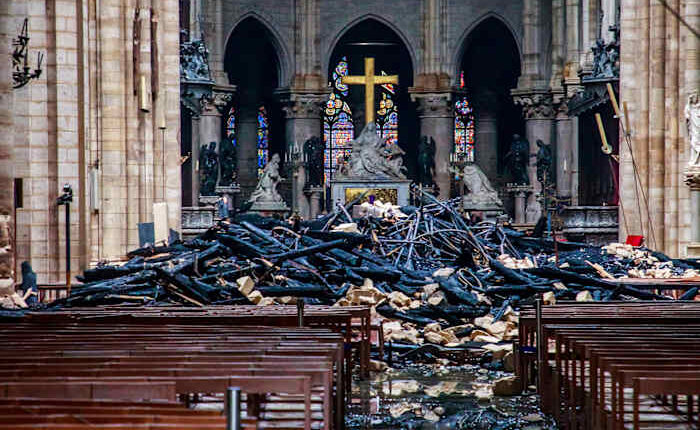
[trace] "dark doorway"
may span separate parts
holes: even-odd
[[[225,67],[230,83],[237,86],[236,99],[234,103],[236,114],[236,141],[238,157],[238,179],[245,198],[257,184],[258,171],[274,153],[282,154],[284,146],[284,124],[280,109],[274,97],[274,91],[278,88],[280,80],[280,62],[269,30],[257,19],[250,17],[238,24],[228,40],[225,57]],[[264,112],[266,124],[261,128],[261,112]],[[267,131],[261,133],[262,128]]]
[[[409,178],[415,178],[416,150],[419,137],[419,130],[415,105],[410,99],[407,89],[413,85],[413,68],[410,54],[398,34],[386,25],[374,19],[367,19],[358,23],[343,35],[336,45],[330,58],[328,74],[329,82],[333,82],[333,72],[340,61],[346,59],[348,66],[348,74],[353,75],[364,75],[364,58],[369,57],[375,58],[375,74],[399,75],[399,84],[392,88],[393,94],[381,86],[375,87],[375,109],[380,109],[380,103],[385,95],[392,99],[398,113],[398,134],[397,143],[405,151],[404,164],[407,168]],[[351,109],[355,136],[359,135],[366,125],[365,101],[364,87],[359,86],[350,86],[346,100]]]

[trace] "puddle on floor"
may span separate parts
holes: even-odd
[[[505,397],[492,396],[490,387],[495,380],[513,374],[496,371],[488,371],[476,365],[454,367],[435,365],[413,365],[398,369],[392,369],[379,373],[372,373],[369,381],[353,381],[352,401],[346,412],[347,429],[423,429],[428,430],[459,429],[491,430],[524,429],[530,430],[557,429],[552,420],[541,413],[537,405],[537,397],[532,395]]]

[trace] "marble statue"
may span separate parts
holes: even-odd
[[[552,150],[550,145],[546,144],[540,139],[535,142],[539,149],[536,155],[537,180],[543,184],[545,181],[545,173],[546,173],[546,182],[552,182],[551,166],[553,161]]]
[[[462,175],[463,182],[469,193],[465,195],[463,199],[465,204],[465,208],[477,208],[500,207],[503,205],[502,201],[499,199],[497,191],[494,189],[489,180],[480,168],[475,163],[467,163],[464,168]]]
[[[347,167],[339,173],[343,176],[351,177],[374,178],[387,178],[406,179],[402,155],[405,153],[396,145],[387,145],[385,139],[378,136],[376,132],[376,127],[374,123],[369,123],[358,137],[351,142],[352,150]]]
[[[200,184],[200,195],[205,196],[210,196],[215,195],[215,190],[218,178],[218,155],[216,149],[216,142],[210,142],[209,146],[202,145],[199,156]]]
[[[513,183],[519,185],[529,185],[529,179],[527,170],[529,162],[529,157],[530,145],[527,139],[523,138],[519,134],[514,134],[510,149],[505,158],[512,176]]]
[[[306,160],[307,178],[307,186],[320,186],[323,184],[324,164],[324,145],[321,139],[317,136],[313,136],[304,143],[304,159]]]
[[[265,167],[257,185],[248,202],[257,203],[283,203],[283,199],[276,189],[281,179],[279,172],[280,164],[280,156],[275,152]]]
[[[700,168],[700,96],[697,90],[695,90],[688,96],[688,100],[685,109],[685,114],[688,131],[688,137],[690,144],[690,155],[687,166]]]
[[[433,177],[435,170],[435,159],[436,145],[433,137],[423,136],[418,146],[418,182],[423,185],[427,186],[431,186],[434,184]]]

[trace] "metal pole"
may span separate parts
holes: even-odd
[[[71,288],[71,257],[70,240],[71,242],[70,233],[70,204],[68,201],[65,206],[65,226],[66,234],[65,232],[66,240],[66,275],[67,295],[70,296]]]
[[[300,298],[297,302],[297,311],[298,323],[298,327],[304,327],[304,301]]]
[[[226,393],[225,402],[226,430],[241,430],[241,389],[238,387],[228,387]]]

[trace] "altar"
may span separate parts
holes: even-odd
[[[358,76],[343,76],[342,83],[349,85],[365,85],[365,111],[367,115],[367,124],[359,136],[349,143],[352,148],[349,160],[338,171],[338,175],[330,181],[331,199],[334,205],[338,202],[345,205],[365,193],[364,199],[360,203],[374,199],[402,206],[408,205],[410,198],[410,185],[412,181],[406,178],[402,157],[404,153],[397,144],[388,144],[385,139],[378,136],[374,116],[374,86],[385,84],[398,84],[398,76],[375,75],[374,58],[365,58],[365,74]]]
[[[389,202],[396,205],[403,206],[408,205],[410,200],[410,185],[412,181],[408,179],[385,179],[377,178],[373,179],[353,178],[344,178],[331,181],[331,197],[333,202],[339,202],[342,204],[347,204],[366,192],[364,199],[358,202],[370,201],[373,195],[375,200],[379,200],[385,203]]]

